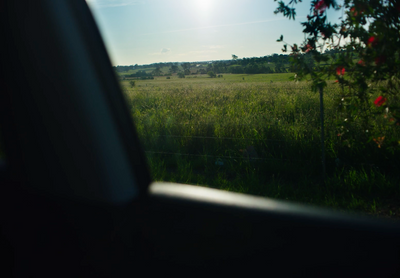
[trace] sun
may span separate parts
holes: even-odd
[[[211,11],[213,5],[213,1],[215,0],[195,0],[194,3],[194,5],[197,11],[201,13],[206,13]]]

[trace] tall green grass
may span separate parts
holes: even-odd
[[[368,131],[359,129],[362,124],[361,119],[346,120],[338,109],[341,90],[332,83],[324,91],[327,168],[328,174],[324,182],[321,177],[320,126],[319,95],[311,91],[309,83],[279,82],[279,77],[287,79],[288,75],[255,75],[251,76],[225,75],[222,79],[201,78],[141,81],[133,89],[122,83],[126,97],[155,180],[170,181],[202,185],[227,190],[334,207],[338,209],[355,210],[378,214],[380,209],[390,200],[398,198],[400,190],[397,170],[400,165],[398,158],[398,150],[382,145],[380,149],[374,141],[368,141],[370,134],[390,138],[400,138],[397,130],[375,122]]]

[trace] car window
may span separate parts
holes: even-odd
[[[349,122],[340,109],[343,104],[338,97],[342,89],[333,77],[324,89],[324,162],[322,162],[320,93],[313,91],[310,81],[296,81],[290,54],[281,51],[283,44],[276,41],[283,33],[292,43],[303,39],[301,21],[305,21],[309,12],[309,3],[298,8],[296,16],[297,21],[290,21],[274,12],[278,4],[273,1],[264,1],[156,0],[86,0],[97,22],[108,50],[115,73],[124,94],[148,160],[154,180],[193,184],[244,193],[328,207],[347,212],[355,211],[383,217],[397,218],[399,212],[399,177],[396,170],[399,166],[397,141],[399,130],[387,130],[372,140],[364,140],[369,133],[378,134],[379,122],[361,131],[358,121]],[[327,12],[332,21],[339,22],[344,10]],[[327,49],[326,54],[334,57],[336,51]],[[390,140],[392,148],[384,145]]]

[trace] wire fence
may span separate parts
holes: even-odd
[[[238,140],[257,141],[261,141],[280,142],[285,142],[283,143],[292,142],[298,142],[298,140],[286,140],[268,139],[248,138],[228,137],[223,137],[203,136],[189,136],[171,135],[158,135],[158,137],[175,138],[186,138],[205,139],[225,140]]]
[[[197,157],[208,158],[216,159],[216,163],[219,159],[228,160],[239,160],[256,162],[259,161],[267,161],[271,162],[276,161],[282,162],[297,163],[305,163],[309,164],[316,163],[320,163],[320,161],[317,162],[313,160],[290,159],[274,158],[268,158],[237,156],[231,156],[200,154],[183,153],[171,152],[149,151],[145,151],[146,154],[153,154],[171,156]],[[360,166],[377,167],[377,165],[373,163],[351,163],[339,161],[327,161],[326,164],[336,166],[342,165],[343,166],[347,165],[348,166]]]
[[[307,159],[287,158],[265,157],[260,157],[258,154],[254,155],[247,153],[246,148],[238,151],[243,151],[243,156],[231,155],[199,154],[200,153],[190,153],[178,151],[165,151],[145,149],[145,153],[149,155],[181,156],[184,157],[198,157],[214,159],[235,160],[243,160],[248,161],[259,162],[266,161],[271,162],[275,161],[280,162],[305,163],[310,164],[312,163],[317,164],[321,163],[321,158],[315,159]],[[267,139],[251,138],[229,137],[203,136],[193,136],[171,135],[163,134],[156,137],[163,138],[186,139],[195,139],[218,140],[228,140],[235,141],[233,140],[244,141],[253,141],[281,143],[285,145],[292,143],[298,143],[302,141],[298,140],[289,140]],[[329,165],[338,165],[343,164],[351,166],[368,166],[373,167],[377,166],[373,163],[345,163],[337,159],[334,161],[327,161],[326,163]],[[319,140],[314,140],[317,142]]]
[[[184,123],[171,122],[164,125],[169,126],[174,126],[195,127],[205,127],[212,126],[220,128],[229,128],[246,127],[252,129],[258,128],[262,129],[266,129],[268,127],[265,123],[259,124],[255,124],[254,122],[250,123],[245,123],[225,124],[221,124],[217,122],[213,122],[209,121],[211,122],[195,123],[190,122]],[[269,123],[272,124],[280,121],[282,119],[271,120],[270,118]],[[259,119],[260,123],[261,122],[265,121],[265,119]],[[285,116],[283,116],[283,119],[285,119]],[[290,116],[286,116],[286,118],[288,117]],[[207,120],[206,118],[205,121]]]
[[[145,151],[145,153],[152,154],[170,155],[185,156],[203,157],[221,159],[234,159],[241,160],[239,159],[254,161],[280,161],[301,162],[307,162],[309,163],[313,161],[309,160],[291,159],[268,158],[253,157],[239,156],[226,156],[220,155],[222,156],[214,155],[199,154],[181,153],[168,152],[150,151]]]

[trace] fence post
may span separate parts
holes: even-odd
[[[325,142],[324,133],[324,114],[323,95],[323,86],[319,87],[320,99],[320,112],[321,130],[321,152],[322,164],[322,168],[323,174],[322,172],[323,181],[325,181],[326,171],[325,151],[325,147],[324,140]]]

